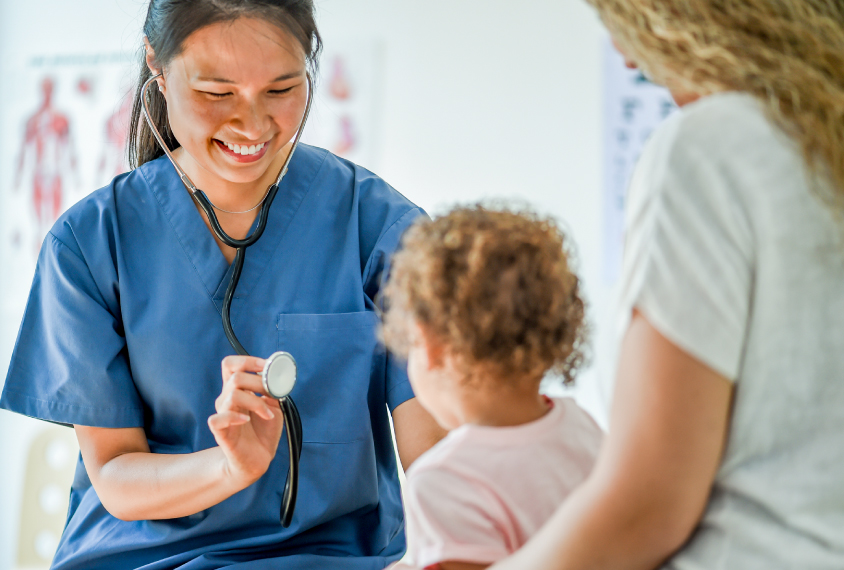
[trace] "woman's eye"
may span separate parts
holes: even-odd
[[[211,97],[220,99],[228,96],[232,93],[225,93],[205,92],[203,91],[202,93]]]
[[[282,95],[290,92],[293,88],[294,87],[290,87],[285,89],[279,90],[270,90],[269,93],[275,95]]]

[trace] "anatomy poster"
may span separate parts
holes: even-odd
[[[326,149],[340,156],[369,168],[376,168],[378,117],[380,86],[380,60],[381,51],[378,43],[353,41],[347,42],[337,41],[323,53],[312,113],[302,141]]]
[[[621,268],[624,234],[624,209],[628,186],[636,162],[644,145],[654,130],[676,107],[668,91],[649,82],[639,71],[626,68],[622,57],[608,39],[604,49],[604,102],[605,106],[604,131],[604,174],[603,239],[604,243],[603,272],[605,282],[609,285],[614,284],[618,278]]]
[[[134,67],[131,58],[123,54],[76,55],[37,57],[26,64],[19,74],[14,97],[6,109],[4,123],[10,126],[6,143],[12,150],[3,166],[0,181],[4,207],[1,239],[12,263],[22,270],[33,263],[45,235],[61,213],[85,195],[104,185],[117,174],[127,170],[125,142],[129,127]]]

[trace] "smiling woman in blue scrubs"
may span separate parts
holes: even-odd
[[[304,442],[297,507],[290,528],[279,525],[279,511],[288,465],[287,452],[276,453],[284,423],[276,402],[262,395],[259,358],[234,357],[221,325],[221,305],[235,252],[216,240],[203,216],[145,125],[139,124],[140,98],[136,94],[131,151],[137,168],[82,200],[58,221],[44,242],[30,296],[0,403],[4,409],[75,427],[82,453],[72,488],[68,521],[52,566],[60,569],[173,568],[381,569],[404,552],[403,516],[388,411],[392,410],[399,453],[405,467],[439,438],[439,429],[415,402],[403,367],[392,361],[376,340],[374,302],[402,232],[422,212],[375,175],[324,150],[300,145],[270,210],[266,233],[248,252],[232,310],[232,323],[242,344],[253,354],[265,356],[282,349],[295,355],[300,377],[292,394],[302,416]],[[141,81],[163,71],[152,94],[152,114],[180,165],[217,207],[222,226],[232,237],[244,238],[254,226],[259,204],[287,156],[306,105],[306,66],[314,67],[321,46],[310,0],[153,0],[145,24],[145,55]]]

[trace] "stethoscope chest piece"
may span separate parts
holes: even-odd
[[[271,355],[267,360],[261,374],[264,388],[269,396],[279,400],[287,397],[292,391],[295,385],[297,376],[297,369],[296,362],[292,355],[286,352],[280,351]]]

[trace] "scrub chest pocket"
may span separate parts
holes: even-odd
[[[278,318],[278,350],[289,352],[297,361],[298,379],[291,395],[297,403],[302,419],[304,444],[301,462],[301,484],[318,487],[316,496],[344,495],[353,498],[359,508],[377,505],[376,464],[370,409],[373,391],[385,391],[384,352],[377,338],[378,319],[372,311],[334,314],[281,314]],[[384,403],[384,395],[373,400]]]

